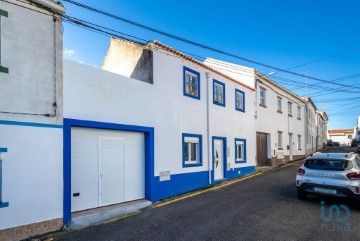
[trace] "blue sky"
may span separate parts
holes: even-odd
[[[307,0],[297,1],[264,0],[238,1],[163,1],[109,0],[105,1],[93,0],[76,0],[79,2],[175,35],[179,36],[247,58],[285,69],[326,57],[348,51],[348,53],[290,70],[325,80],[331,80],[352,87],[342,87],[308,79],[308,92],[319,109],[324,110],[328,113],[330,120],[327,128],[332,129],[352,128],[356,123],[356,116],[360,115],[360,13],[360,1],[355,0],[341,1],[322,0],[312,1]],[[266,74],[275,70],[266,68],[225,56],[206,50],[103,16],[64,2],[67,11],[67,15],[85,20],[148,40],[155,39],[174,48],[205,57],[211,57],[255,68]],[[64,28],[64,57],[93,66],[100,67],[109,43],[109,37],[65,23]],[[305,78],[278,72],[273,79],[301,96],[306,95]],[[342,77],[359,74],[359,76],[340,80],[335,79]],[[326,89],[333,88],[335,92]]]

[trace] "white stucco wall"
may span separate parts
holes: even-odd
[[[3,193],[2,198],[4,202],[9,202],[9,207],[0,208],[0,230],[62,217],[62,193],[63,189],[62,174],[62,123],[63,119],[62,112],[62,23],[58,21],[54,22],[53,17],[46,15],[4,2],[0,2],[0,9],[8,12],[8,17],[1,16],[1,65],[9,69],[9,73],[0,73],[0,148],[9,148],[3,161]],[[50,14],[49,11],[14,0],[9,1]],[[35,123],[55,125],[60,128],[38,127],[30,126]],[[54,102],[58,108],[54,112]]]
[[[299,99],[282,90],[266,80],[262,80],[263,83],[258,82],[257,87],[257,108],[256,131],[259,132],[270,134],[270,145],[271,149],[269,158],[274,157],[281,156],[280,152],[285,155],[289,155],[289,150],[287,149],[287,145],[292,145],[292,155],[305,155],[305,137],[304,119],[305,103]],[[259,105],[260,93],[260,86],[266,90],[266,107]],[[282,142],[283,150],[278,150],[278,131],[282,132]],[[278,96],[282,98],[282,113],[277,112],[277,98]],[[292,102],[292,118],[288,114],[288,102]],[[301,135],[301,150],[298,149],[298,135]],[[297,109],[298,105],[301,108],[300,113],[300,119],[297,118]],[[289,133],[292,133],[292,143],[289,143]]]
[[[64,117],[69,118],[154,127],[155,131],[155,176],[159,176],[160,171],[169,171],[174,174],[204,171],[208,171],[208,165],[206,125],[206,83],[205,70],[188,61],[183,60],[173,56],[154,51],[154,84],[150,84],[80,64],[69,61],[64,61]],[[218,136],[227,137],[227,145],[230,149],[228,160],[232,167],[255,166],[254,105],[254,92],[237,84],[215,75],[211,75],[211,79],[209,83],[210,96],[209,100],[210,114],[210,136]],[[203,165],[198,167],[182,168],[182,133],[201,134],[203,142]],[[201,73],[200,74],[200,101],[183,95],[183,65]],[[212,77],[226,84],[226,107],[215,106],[212,101]],[[234,138],[247,138],[247,163],[235,165],[234,156]],[[244,113],[235,110],[235,86],[246,93],[246,112]]]

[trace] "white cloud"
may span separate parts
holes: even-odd
[[[73,59],[75,55],[75,50],[71,49],[66,49],[65,47],[64,54],[64,58]]]

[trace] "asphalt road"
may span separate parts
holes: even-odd
[[[310,197],[305,201],[297,200],[295,185],[295,173],[300,164],[292,164],[282,167],[267,171],[259,175],[231,185],[182,200],[160,207],[150,207],[135,215],[109,223],[88,228],[80,231],[64,232],[51,236],[56,240],[86,241],[93,240],[105,241],[110,240],[219,240],[311,240],[360,240],[360,201],[353,201],[345,199],[333,199],[322,197]],[[325,214],[327,214],[330,205],[338,205],[342,204],[348,206],[350,210],[350,219],[340,223],[334,214],[332,221],[326,222],[321,217],[321,201],[325,201]],[[340,152],[353,150],[349,148],[336,147],[326,150]],[[341,217],[345,217],[345,212],[340,212]]]

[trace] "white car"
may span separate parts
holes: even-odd
[[[360,158],[358,154],[352,153],[315,153],[306,159],[301,167],[297,171],[296,179],[297,195],[300,200],[305,199],[308,193],[323,195],[360,198]]]

